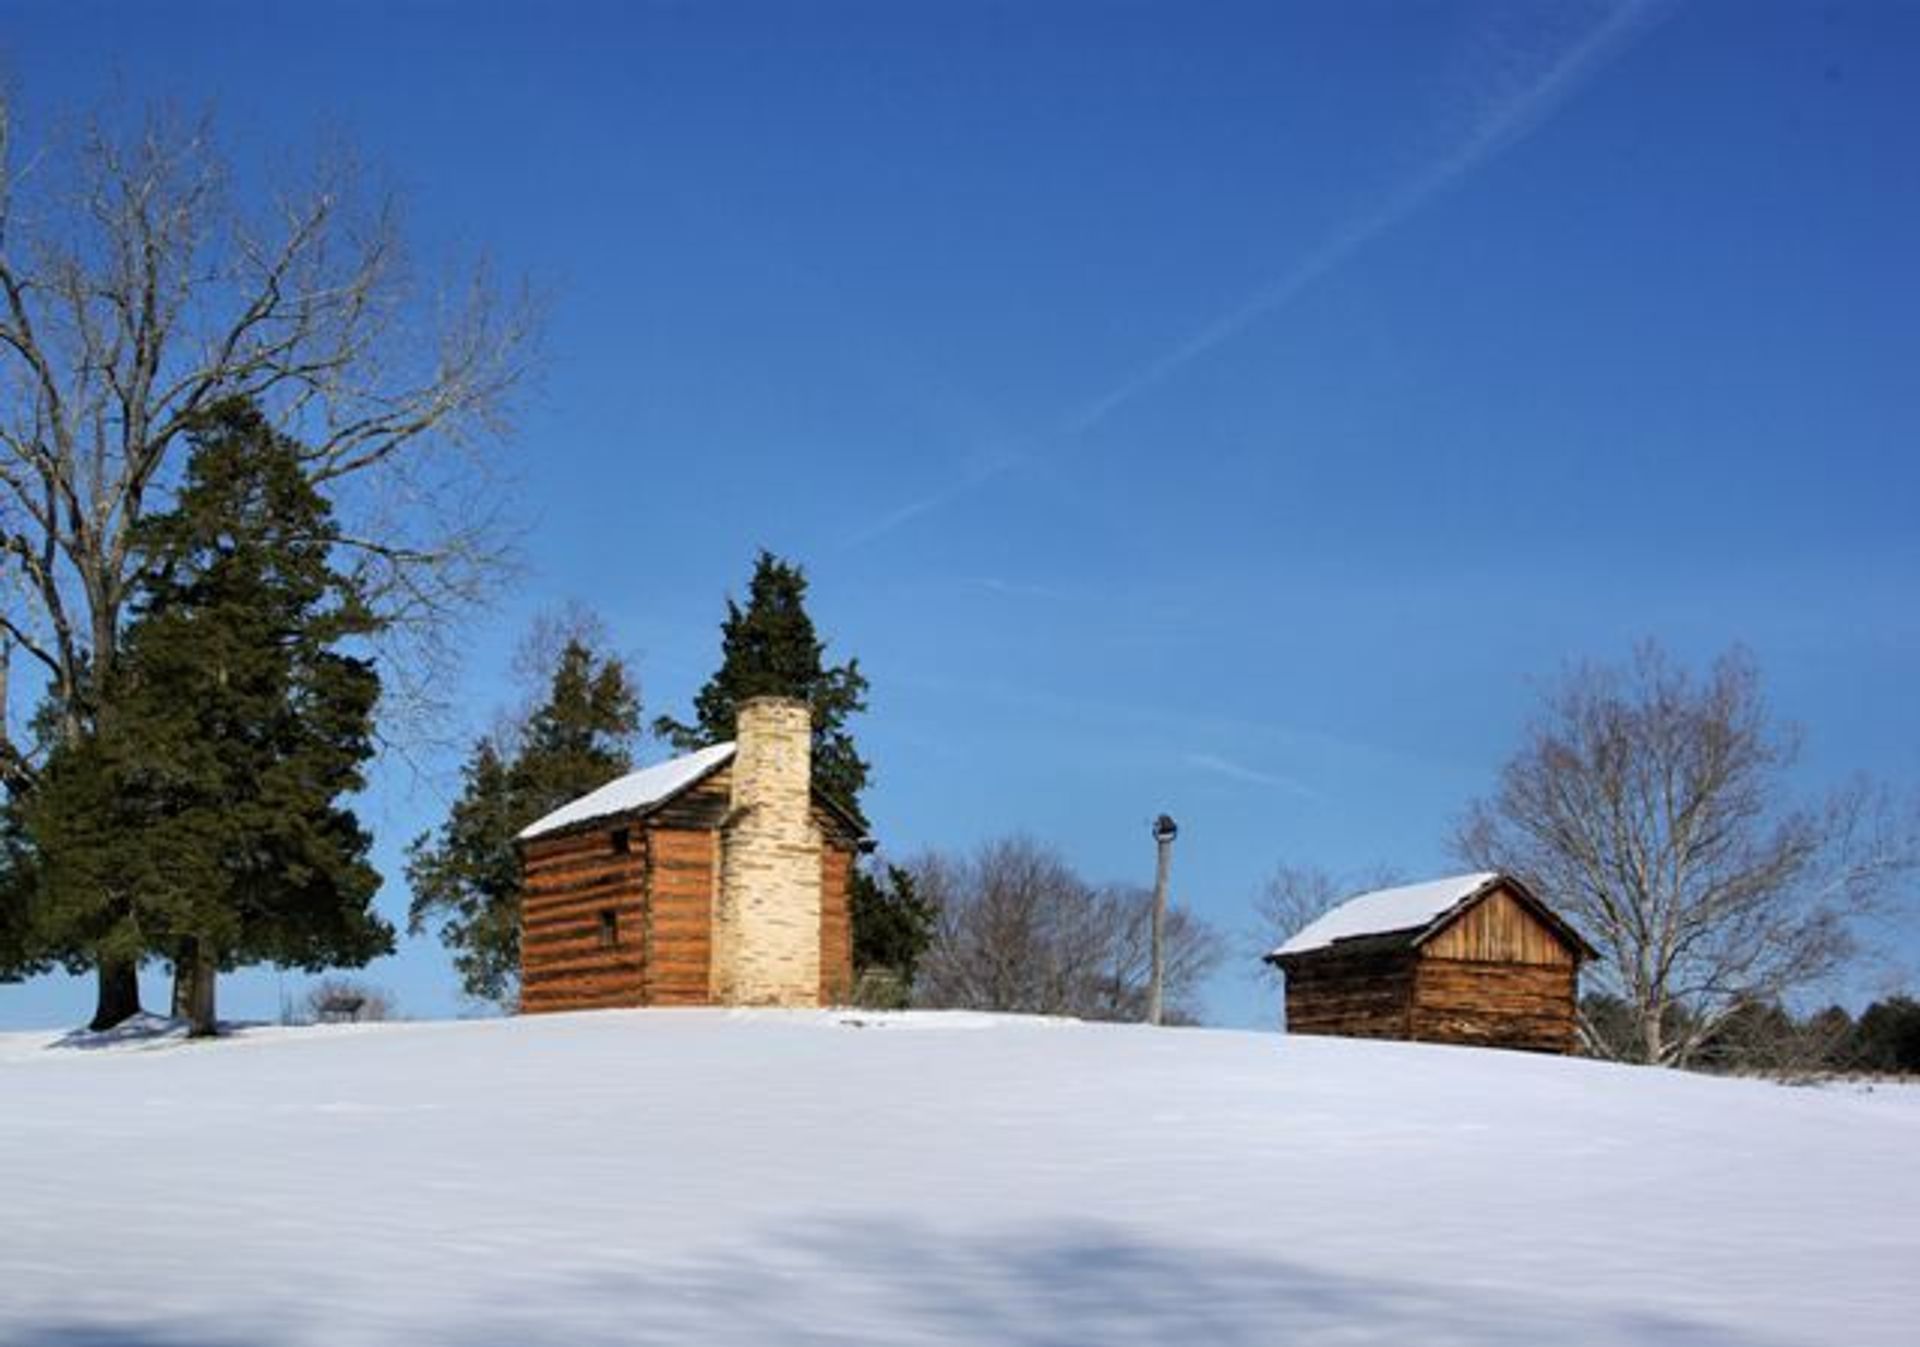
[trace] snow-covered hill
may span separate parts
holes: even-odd
[[[943,1015],[896,1016],[654,1011],[495,1022],[252,1031],[222,1042],[49,1048],[47,1036],[0,1036],[0,1341],[135,1347],[309,1344],[869,1343],[1126,1344],[1886,1344],[1914,1342],[1920,1301],[1920,1090],[1796,1089],[1460,1049]]]

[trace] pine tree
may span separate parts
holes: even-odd
[[[516,996],[519,967],[520,875],[515,836],[528,823],[631,769],[630,743],[640,719],[638,699],[623,660],[597,653],[576,635],[562,649],[545,698],[515,736],[518,748],[508,748],[492,735],[478,740],[462,770],[463,789],[440,828],[415,840],[408,850],[407,875],[413,895],[408,928],[417,935],[433,923],[451,953],[464,990],[473,997],[511,1005]]]
[[[0,982],[17,981],[43,970],[46,964],[39,955],[33,935],[33,892],[35,877],[33,857],[18,821],[18,813],[11,800],[0,809]]]
[[[303,473],[299,446],[273,430],[250,404],[230,401],[213,409],[196,428],[185,481],[172,510],[144,521],[135,537],[150,556],[112,677],[95,690],[94,733],[56,747],[22,812],[38,858],[47,933],[55,946],[101,960],[167,957],[176,969],[175,1008],[201,1033],[213,1031],[216,971],[259,960],[311,969],[364,962],[391,949],[392,930],[370,907],[380,879],[367,860],[371,839],[342,800],[363,787],[380,684],[372,661],[339,649],[379,628],[358,591],[333,565],[332,510]]]
[[[855,975],[862,988],[861,1001],[896,1008],[908,1005],[918,964],[932,943],[939,910],[931,899],[920,894],[914,872],[897,865],[887,865],[885,884],[863,867],[854,872],[849,893]]]
[[[664,716],[655,721],[655,732],[685,752],[735,737],[737,706],[754,696],[777,695],[807,702],[812,712],[814,782],[822,792],[863,819],[860,796],[869,783],[870,765],[860,756],[846,724],[850,716],[865,711],[868,683],[855,660],[829,667],[823,664],[825,649],[805,608],[807,582],[801,569],[762,550],[757,557],[745,609],[729,597],[722,627],[722,665],[695,696],[692,726]]]

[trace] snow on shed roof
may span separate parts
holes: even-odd
[[[517,835],[525,840],[598,819],[645,810],[674,796],[731,759],[736,751],[734,742],[725,742],[624,775],[534,821]]]
[[[1300,954],[1324,948],[1340,940],[1422,928],[1501,877],[1495,872],[1480,872],[1360,894],[1341,903],[1285,941],[1270,957]]]

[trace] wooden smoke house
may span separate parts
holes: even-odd
[[[644,1006],[747,1005],[808,1007],[845,1001],[852,979],[848,892],[853,862],[864,838],[857,818],[812,787],[810,715],[805,703],[779,698],[755,698],[739,706],[736,739],[626,775],[541,818],[519,834],[522,871],[521,1008],[525,1013]]]
[[[1580,962],[1598,955],[1584,939],[1517,880],[1497,873],[1481,873],[1361,894],[1330,910],[1265,958],[1285,972],[1286,1025],[1290,1033],[1399,1039],[1569,1053],[1577,1044],[1577,981]]]

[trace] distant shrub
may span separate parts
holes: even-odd
[[[364,981],[341,977],[330,977],[322,980],[309,989],[306,999],[307,1016],[311,1021],[323,1023],[354,1023],[384,1021],[394,1017],[395,1002],[391,992]]]

